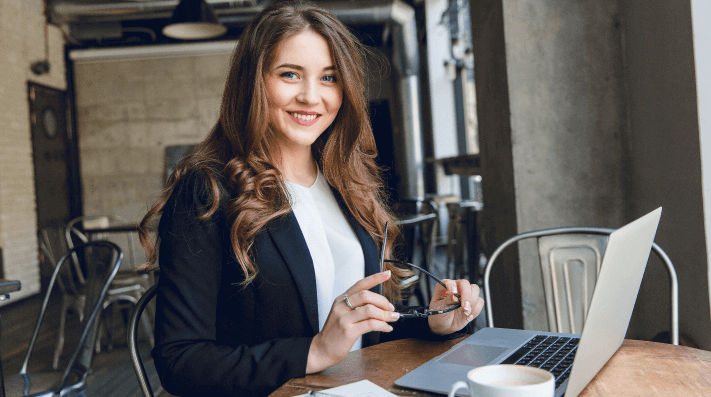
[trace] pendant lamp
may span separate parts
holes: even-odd
[[[188,40],[194,40],[214,38],[223,35],[228,29],[218,21],[211,6],[203,0],[182,0],[175,9],[169,24],[162,29],[162,33],[166,36],[177,39]]]

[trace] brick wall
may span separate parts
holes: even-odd
[[[39,276],[33,160],[27,92],[27,82],[32,81],[60,90],[66,90],[63,40],[61,32],[54,26],[48,26],[49,48],[51,69],[49,75],[37,76],[30,71],[30,64],[45,57],[45,29],[44,2],[40,0],[1,0],[0,5],[0,80],[0,244],[5,278],[20,280],[22,284],[21,291],[12,295],[10,302],[38,293],[40,289]]]
[[[74,62],[78,137],[84,213],[88,215],[109,214],[119,215],[128,221],[139,221],[163,188],[165,146],[193,144],[203,140],[216,121],[230,57],[229,52],[223,54],[176,56],[166,58],[106,60],[100,57],[88,60],[84,57]]]

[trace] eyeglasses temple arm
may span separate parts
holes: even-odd
[[[431,273],[424,269],[408,262],[404,262],[395,260],[385,259],[384,262],[386,262],[404,265],[412,267],[426,274],[435,280],[435,281],[446,289],[448,289],[446,285],[439,279]],[[457,298],[461,299],[461,296],[459,294],[455,292],[454,294]]]
[[[385,250],[387,239],[387,234],[388,230],[389,222],[386,222],[385,226],[383,239],[381,251],[379,264],[380,266],[380,272],[383,272],[384,268],[385,254]]]

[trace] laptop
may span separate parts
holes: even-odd
[[[436,357],[400,378],[394,383],[398,386],[443,394],[447,394],[455,381],[466,380],[466,373],[473,368],[486,365],[507,363],[540,367],[550,371],[556,378],[555,396],[577,397],[623,343],[662,211],[662,207],[615,231],[610,235],[582,334],[571,334],[498,328],[484,328],[462,341],[440,356]]]

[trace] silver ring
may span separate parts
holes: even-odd
[[[343,295],[343,300],[350,309],[355,309],[355,308],[352,304],[349,299],[349,296],[346,294]]]

